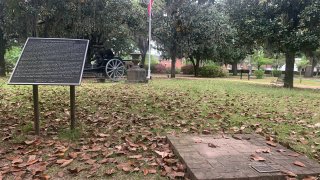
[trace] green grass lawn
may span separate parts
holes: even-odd
[[[249,83],[253,83],[266,84],[270,85],[271,83],[272,82],[277,80],[277,77],[273,77],[267,76],[262,79],[256,79],[255,76],[251,76],[251,78],[249,81],[246,73],[245,75],[244,73],[242,81],[240,78],[240,76],[230,76],[226,79],[229,79],[246,82]],[[294,87],[307,87],[320,88],[320,78],[302,78],[301,84],[300,82],[300,78],[299,76],[295,76],[294,79]]]
[[[68,87],[56,86],[40,86],[41,126],[41,133],[46,142],[53,142],[50,147],[45,143],[38,146],[23,146],[22,149],[17,148],[27,140],[33,137],[32,122],[33,115],[31,86],[11,86],[5,85],[6,79],[0,79],[0,111],[1,115],[0,128],[0,137],[9,137],[2,138],[0,146],[8,151],[5,157],[19,153],[25,158],[32,153],[49,163],[45,173],[57,179],[59,171],[68,177],[86,178],[90,172],[97,178],[140,179],[161,179],[167,176],[176,176],[165,169],[163,164],[177,171],[182,171],[180,163],[175,160],[175,163],[168,163],[167,159],[175,159],[163,137],[169,133],[185,134],[208,132],[213,134],[220,133],[248,133],[257,132],[264,136],[271,136],[284,145],[320,161],[320,95],[319,91],[296,89],[292,90],[224,80],[225,79],[204,79],[192,80],[156,79],[147,84],[105,83],[100,84],[86,79],[77,90],[77,111],[78,129],[74,132],[69,132],[69,96]],[[69,152],[78,152],[79,154],[69,166],[61,168],[55,162],[54,156],[61,147],[69,147],[59,158],[67,158]],[[103,164],[94,171],[94,167],[82,157],[89,154],[90,159],[100,161],[106,157],[115,159],[117,163],[109,163]],[[87,168],[79,173],[71,173],[70,167],[82,167]],[[117,165],[129,162],[129,172],[120,169]],[[112,177],[105,175],[108,169],[115,169],[116,173]],[[168,157],[162,158],[156,152],[169,152]],[[11,162],[6,158],[0,161],[0,166]],[[147,171],[155,170],[157,174],[142,175]],[[139,159],[131,157],[136,155],[140,155]],[[34,151],[26,155],[26,151]]]

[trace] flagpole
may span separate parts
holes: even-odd
[[[151,79],[151,18],[152,12],[151,14],[152,10],[152,4],[150,0],[149,9],[150,7],[149,16],[149,49],[148,64],[148,74],[147,79]]]

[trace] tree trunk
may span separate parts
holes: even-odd
[[[288,52],[285,54],[286,60],[286,67],[285,71],[284,86],[286,88],[293,88],[294,71],[295,56],[295,52]]]
[[[38,37],[39,35],[37,26],[37,22],[38,20],[37,15],[33,15],[32,22],[32,36],[34,37]]]
[[[304,77],[313,77],[313,69],[312,65],[309,65],[305,67],[305,72]]]
[[[176,62],[177,53],[176,48],[177,50],[177,44],[175,40],[173,40],[172,45],[170,50],[171,62],[171,78],[175,78]],[[174,38],[175,37],[177,37],[175,32]]]
[[[314,75],[314,70],[316,67],[318,63],[318,61],[316,55],[314,55],[313,59],[312,70],[313,74],[312,72],[312,78]]]
[[[237,66],[237,62],[233,62],[232,65],[232,70],[233,76],[237,76],[238,72]]]
[[[48,23],[49,19],[50,18],[46,18],[44,23],[43,36],[44,38],[48,38],[49,36],[49,31],[48,33],[49,29],[49,21]]]
[[[307,66],[305,73],[305,77],[313,77],[314,75],[314,70],[318,62],[316,54],[316,51],[306,51],[305,54],[308,59],[310,63],[309,64],[311,65]]]
[[[176,52],[172,52],[174,53],[171,53],[171,78],[175,78],[175,72],[176,66],[175,68],[176,64]]]
[[[191,56],[189,57],[191,62],[193,66],[194,72],[194,76],[197,77],[196,63],[195,62],[193,56]]]
[[[6,48],[6,40],[4,38],[4,34],[2,29],[0,27],[0,76],[6,76],[5,61],[4,57]]]
[[[306,56],[308,59],[310,63],[309,62],[310,66],[309,64],[305,69],[305,73],[304,76],[307,77],[313,77],[314,63],[315,59],[314,61],[314,53],[312,51],[308,51],[304,54],[306,54]]]
[[[300,72],[300,85],[302,82],[302,67],[299,72]]]
[[[143,68],[145,67],[146,55],[146,53],[143,53],[142,52],[141,57],[140,67]],[[140,50],[140,52],[141,52],[141,51]]]
[[[195,76],[198,77],[199,76],[199,72],[200,62],[200,60],[201,62],[200,57],[196,57],[195,70]]]
[[[141,54],[141,59],[142,57],[141,61],[140,66],[141,67],[143,68],[145,65],[146,57],[149,46],[148,40],[146,40],[146,38],[142,36],[138,36],[136,39],[138,46],[139,49]],[[150,51],[149,53],[151,53]]]

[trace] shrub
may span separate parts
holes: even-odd
[[[280,77],[282,73],[282,71],[280,70],[272,70],[273,77]]]
[[[166,67],[164,65],[160,64],[151,64],[151,67],[150,68],[152,73],[163,74],[167,73],[166,72]]]
[[[181,67],[181,70],[183,74],[190,75],[194,74],[194,67],[191,63],[190,65],[186,65]]]
[[[181,70],[176,68],[175,70],[175,74],[180,74]],[[171,68],[167,68],[166,71],[167,74],[171,74]]]
[[[5,56],[6,70],[7,72],[11,72],[13,69],[20,55],[22,50],[21,47],[17,46],[13,46],[13,47],[6,51]]]
[[[222,68],[222,71],[226,78],[227,77],[229,76],[229,70],[224,66],[220,68]]]
[[[200,68],[199,71],[199,75],[203,77],[223,77],[228,76],[222,71],[224,70],[220,67],[216,65],[212,65],[208,66],[205,66]]]
[[[255,70],[254,72],[254,76],[255,75],[257,79],[263,79],[265,71],[263,70]]]

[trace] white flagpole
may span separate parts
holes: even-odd
[[[150,8],[149,21],[149,50],[148,65],[148,74],[147,79],[151,79],[151,22],[152,8],[152,4],[150,4]],[[151,0],[150,1],[149,3],[151,3]]]

